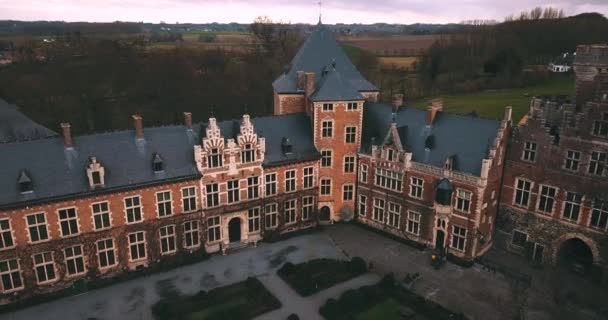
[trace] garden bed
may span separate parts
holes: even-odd
[[[299,294],[302,296],[309,296],[323,290],[367,272],[366,262],[359,257],[355,257],[349,261],[329,259],[318,259],[295,265],[288,262],[283,265],[276,273]]]
[[[281,307],[281,303],[266,289],[260,281],[254,278],[248,278],[247,280],[234,284],[214,289],[208,292],[203,291],[191,296],[179,296],[167,297],[155,304],[152,308],[152,312],[155,318],[159,320],[178,320],[182,319],[187,320],[222,320],[226,319],[235,320],[240,320],[251,319],[262,314],[275,310]]]

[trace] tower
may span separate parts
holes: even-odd
[[[577,49],[575,61],[573,65],[576,76],[576,105],[579,110],[587,101],[597,101],[608,102],[608,45],[579,45]]]

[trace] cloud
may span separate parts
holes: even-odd
[[[318,8],[313,0],[294,0],[290,1],[278,0],[32,0],[28,1],[0,0],[0,19],[45,20],[89,21],[113,21],[117,20],[157,22],[161,20],[169,22],[250,22],[257,16],[266,15],[275,20],[315,23],[318,16]],[[325,0],[323,4],[324,21],[328,23],[362,23],[385,22],[389,23],[444,22],[457,22],[469,19],[492,19],[501,20],[506,16],[531,9],[537,6],[562,8],[569,15],[590,11],[597,11],[604,14],[608,14],[608,0],[453,0]]]

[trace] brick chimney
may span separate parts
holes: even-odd
[[[133,120],[133,123],[135,131],[136,139],[144,139],[143,126],[143,120],[141,116],[139,115],[134,115],[132,116]]]
[[[305,89],[306,83],[306,79],[304,71],[297,71],[296,74],[296,80],[297,90],[300,91],[304,91]]]
[[[61,123],[61,126],[63,134],[64,145],[66,148],[70,148],[73,147],[73,143],[71,133],[71,127],[70,123],[66,123],[68,122],[64,123]]]
[[[436,118],[437,112],[442,112],[443,110],[443,100],[441,99],[433,99],[430,105],[427,110],[427,115],[426,124],[427,126],[431,126]]]
[[[404,102],[404,96],[405,95],[397,93],[399,94],[393,94],[392,99],[392,104],[395,111],[396,111],[403,106]]]
[[[308,72],[306,73],[305,74],[305,94],[307,98],[311,96],[314,92],[315,90],[315,86],[314,79],[315,75],[314,72]]]
[[[192,130],[192,113],[188,112],[184,112],[184,124],[187,130]]]

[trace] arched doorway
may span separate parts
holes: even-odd
[[[443,230],[437,230],[436,233],[435,248],[441,250],[445,249],[444,248],[445,238],[445,234]]]
[[[593,253],[590,247],[582,240],[578,238],[572,238],[563,242],[559,250],[557,258],[557,262],[560,267],[580,273],[585,273],[589,271],[593,263]]]
[[[231,219],[228,225],[229,237],[229,241],[230,243],[235,242],[240,242],[241,240],[241,219],[239,218],[234,218],[232,219]]]
[[[325,206],[321,208],[320,213],[320,220],[323,221],[329,221],[330,219],[330,208],[327,206]]]

